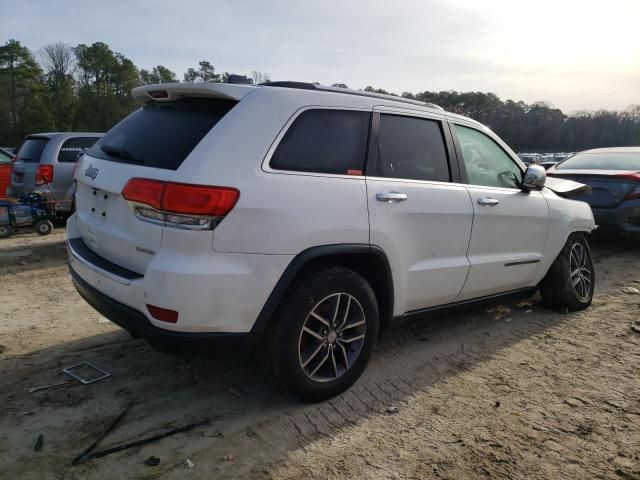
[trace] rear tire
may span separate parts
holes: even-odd
[[[595,282],[595,272],[588,242],[585,234],[575,233],[570,235],[565,245],[542,282],[540,290],[543,303],[546,307],[562,311],[576,311],[585,309],[590,306],[593,297]]]
[[[43,236],[47,235],[51,233],[54,227],[52,222],[48,220],[41,220],[35,223],[35,229],[38,234],[38,235]]]
[[[1,225],[0,228],[0,238],[8,238],[10,237],[12,232],[10,227],[5,225]]]
[[[277,384],[293,395],[306,402],[318,402],[342,393],[357,381],[368,363],[378,337],[379,325],[378,305],[372,288],[364,278],[352,270],[336,266],[309,271],[293,284],[275,317],[267,338],[266,346],[267,365]]]

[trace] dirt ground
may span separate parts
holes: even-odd
[[[68,277],[62,230],[47,237],[23,235],[0,242],[0,478],[5,479],[197,479],[452,478],[607,478],[640,479],[640,336],[629,325],[640,318],[640,294],[622,293],[621,286],[640,286],[640,241],[601,238],[593,246],[598,278],[597,294],[592,307],[584,312],[564,315],[541,308],[538,296],[524,301],[502,302],[394,329],[381,341],[363,378],[346,394],[325,403],[305,406],[279,393],[261,372],[256,360],[243,356],[221,359],[183,359],[157,353],[102,318],[79,298]],[[210,424],[151,443],[71,467],[71,460],[93,442],[130,402],[134,403],[118,426],[98,445],[97,451],[208,418]],[[61,368],[88,360],[113,375],[90,386],[73,382],[51,389],[28,394],[29,387],[65,380]],[[161,459],[157,466],[145,466],[144,461],[153,455]],[[39,434],[44,435],[41,452],[33,451]]]

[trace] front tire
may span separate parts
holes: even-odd
[[[10,227],[5,225],[0,225],[0,238],[6,238],[10,237],[12,232]]]
[[[274,323],[268,336],[266,348],[268,366],[277,384],[303,401],[318,402],[342,393],[357,381],[367,365],[378,337],[379,325],[378,304],[373,290],[367,281],[354,271],[341,267],[328,267],[307,272],[290,289],[274,319]]]
[[[546,307],[562,311],[576,311],[588,308],[591,304],[593,296],[595,283],[595,272],[588,242],[584,234],[574,233],[568,239],[565,245],[542,282],[540,290],[543,302]]]

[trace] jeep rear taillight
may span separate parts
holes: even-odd
[[[199,230],[212,229],[228,214],[235,205],[239,197],[239,192],[236,188],[187,184],[137,178],[128,181],[121,194],[128,202],[135,214],[142,219],[156,223],[162,223],[167,226]]]
[[[53,165],[38,165],[36,170],[35,179],[35,185],[38,186],[51,183],[53,182]]]

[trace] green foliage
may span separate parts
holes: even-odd
[[[170,83],[179,82],[177,78],[175,73],[166,67],[159,65],[155,66],[150,72],[144,69],[140,70],[140,79],[143,84]]]
[[[139,74],[134,64],[122,54],[112,52],[108,45],[101,42],[97,42],[89,46],[82,44],[74,48],[78,67],[78,108],[74,123],[76,128],[81,130],[106,131],[118,121],[135,108],[135,103],[130,94],[131,89],[139,84]]]
[[[42,71],[27,48],[21,45],[18,41],[11,39],[4,46],[0,47],[0,91],[3,98],[0,102],[0,107],[4,113],[0,125],[2,129],[1,139],[12,144],[18,143],[19,141],[31,127],[31,123],[38,112],[43,113]],[[44,125],[50,125],[49,118],[45,118],[40,122]]]
[[[184,82],[208,82],[219,83],[223,81],[220,74],[215,73],[215,69],[213,65],[209,62],[204,60],[199,62],[199,69],[189,68],[184,75]]]
[[[106,131],[137,107],[130,94],[132,88],[142,84],[179,82],[177,75],[163,65],[157,65],[150,70],[138,70],[131,60],[101,42],[73,47],[60,43],[45,45],[39,53],[40,66],[28,49],[15,40],[8,40],[0,49],[0,145],[18,145],[25,135],[45,131]],[[576,151],[596,147],[628,145],[640,145],[640,105],[631,106],[624,112],[603,111],[578,113],[568,116],[558,109],[544,102],[525,103],[521,101],[502,100],[493,93],[444,91],[438,92],[425,91],[416,93],[403,92],[401,97],[440,105],[448,111],[469,116],[490,127],[517,151]],[[189,68],[183,77],[186,82],[222,82],[229,78],[229,72],[217,73],[212,62],[201,60],[196,68]],[[269,74],[253,70],[249,78],[256,84],[270,80]],[[393,95],[397,94],[367,85],[364,91]],[[333,87],[348,88],[345,83],[333,83]]]

